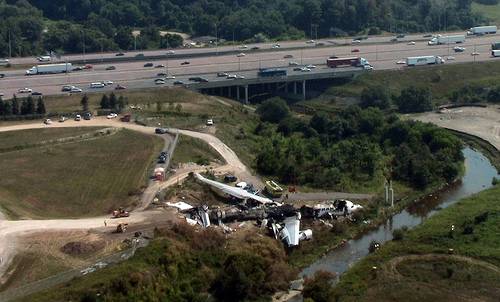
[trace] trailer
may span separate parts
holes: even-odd
[[[432,65],[433,64],[440,64],[444,63],[444,61],[441,57],[437,56],[419,56],[415,57],[408,57],[406,60],[406,65],[409,66]]]
[[[72,71],[72,64],[70,63],[65,63],[61,64],[52,64],[40,65],[34,66],[26,71],[26,75],[48,74],[63,73],[68,73]]]
[[[327,66],[331,68],[352,67],[362,67],[371,66],[369,62],[364,58],[358,57],[346,57],[344,58],[331,58],[327,59]]]
[[[259,69],[258,76],[261,77],[276,77],[287,76],[287,71],[286,69],[272,68],[266,68],[264,69]]]
[[[491,45],[491,49],[494,50],[499,50],[500,48],[500,42],[493,42]]]
[[[449,36],[441,36],[433,37],[428,43],[428,45],[434,45],[451,44],[464,43],[465,41],[465,35],[453,35]]]
[[[491,53],[492,57],[500,57],[500,50],[492,50]]]
[[[468,32],[466,33],[469,35],[494,34],[498,33],[497,32],[497,26],[495,25],[491,26],[479,26],[470,28]]]

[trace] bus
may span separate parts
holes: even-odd
[[[271,68],[267,68],[269,69],[260,69],[258,73],[258,76],[263,77],[270,77],[287,76],[287,70],[285,69]]]
[[[283,192],[283,190],[278,184],[271,180],[269,180],[265,182],[265,193],[271,197],[274,198],[279,198],[282,196]]]

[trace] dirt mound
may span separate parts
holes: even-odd
[[[61,251],[66,254],[73,256],[83,256],[91,254],[100,250],[104,248],[105,244],[105,242],[101,240],[100,241],[86,242],[70,242],[61,247]]]

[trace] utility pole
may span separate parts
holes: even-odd
[[[13,57],[12,56],[12,52],[11,39],[11,32],[9,28],[8,35],[8,40],[9,54],[9,58]]]

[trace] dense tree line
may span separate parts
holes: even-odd
[[[416,188],[423,188],[436,181],[451,181],[458,175],[463,159],[460,140],[446,131],[429,124],[400,120],[397,116],[384,114],[380,109],[371,107],[363,110],[354,105],[334,116],[323,113],[317,113],[308,121],[287,115],[282,117],[275,128],[262,122],[254,131],[262,137],[260,149],[256,157],[256,168],[260,173],[278,177],[283,183],[294,183],[316,187],[333,188],[342,190],[349,189],[355,182],[367,182],[376,177],[381,175],[405,182]],[[273,108],[283,105],[280,100],[271,100],[276,103]],[[264,109],[260,108],[261,117],[268,121],[268,117],[262,113]],[[269,107],[268,102],[262,105]]]
[[[6,56],[8,52],[8,41],[10,36],[12,55],[36,54],[49,50],[71,52],[81,52],[84,44],[88,52],[102,50],[162,47],[170,46],[174,47],[183,43],[180,36],[160,37],[158,29],[176,30],[197,36],[204,35],[218,36],[227,40],[248,40],[258,35],[259,39],[266,38],[292,38],[308,36],[321,37],[359,33],[367,28],[372,34],[384,30],[396,32],[429,31],[456,28],[466,28],[481,22],[481,18],[472,14],[470,9],[471,0],[434,1],[428,0],[407,1],[403,0],[281,0],[271,1],[253,0],[241,1],[219,0],[86,0],[82,1],[68,0],[24,0],[12,1],[0,0],[0,56]],[[131,29],[140,29],[143,33],[134,40]],[[47,23],[45,17],[52,21]]]
[[[33,97],[29,96],[25,98],[20,101],[15,95],[12,100],[5,100],[5,101],[0,98],[0,116],[6,116],[10,117],[14,116],[39,115],[45,115],[46,111],[45,105],[43,100],[40,96],[36,101]]]
[[[125,107],[126,103],[126,99],[122,96],[117,97],[114,93],[110,93],[110,95],[103,94],[100,101],[100,108],[103,109],[109,109],[115,112],[116,112],[120,113]]]

